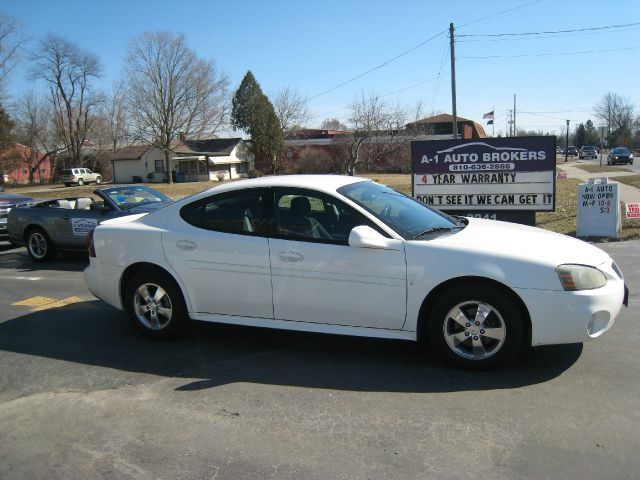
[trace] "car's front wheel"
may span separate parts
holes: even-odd
[[[99,176],[95,178],[97,179],[95,180],[96,184],[101,184],[102,182],[102,178]]]
[[[28,233],[26,238],[27,250],[28,253],[33,260],[37,262],[44,262],[51,259],[56,256],[56,249],[46,232],[40,228],[32,228]]]
[[[524,323],[522,314],[514,301],[499,289],[484,285],[464,285],[445,292],[437,299],[429,316],[427,328],[430,344],[440,356],[453,365],[471,369],[484,369],[501,365],[512,359],[519,351],[523,341]]]
[[[138,273],[130,280],[125,288],[123,299],[125,309],[136,328],[145,336],[156,339],[167,339],[177,337],[188,325],[189,319],[182,295],[175,283],[164,274],[152,271]]]

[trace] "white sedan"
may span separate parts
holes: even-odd
[[[135,215],[102,222],[87,239],[91,261],[84,274],[90,291],[97,297],[126,312],[136,327],[151,338],[171,338],[185,329],[190,319],[240,325],[397,339],[421,340],[449,362],[469,368],[486,368],[509,360],[524,346],[583,342],[599,336],[610,328],[628,296],[621,271],[607,254],[586,242],[531,227],[495,221],[448,216],[376,182],[356,177],[304,175],[260,178],[229,183],[178,201],[152,213]]]

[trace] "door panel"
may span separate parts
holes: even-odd
[[[367,249],[340,245],[279,239],[270,239],[274,311],[275,319],[390,329],[401,329],[404,323],[406,314],[406,269],[404,249],[398,250]]]
[[[259,233],[261,217],[260,208],[249,208],[254,199],[245,195],[238,199],[226,197],[219,201],[216,196],[204,201],[204,215],[199,214],[199,201],[191,205],[197,208],[183,207],[185,218],[198,227],[188,223],[180,216],[176,216],[169,221],[162,238],[166,258],[186,286],[194,312],[267,318],[273,318],[273,309],[268,240]],[[232,231],[224,232],[225,228]]]

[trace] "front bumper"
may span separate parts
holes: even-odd
[[[532,335],[531,342],[532,346],[552,344],[581,343],[598,337],[611,328],[622,307],[628,292],[623,280],[618,278],[612,278],[608,275],[608,282],[604,287],[592,290],[574,291],[555,291],[545,290],[515,289],[525,303],[530,313],[532,328]]]

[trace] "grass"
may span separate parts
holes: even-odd
[[[629,185],[634,187],[640,189],[640,175],[631,175],[627,176],[613,177],[609,180],[616,181]]]
[[[627,168],[605,165],[602,166],[589,164],[580,164],[575,166],[578,168],[589,173],[614,172],[618,171],[621,172],[630,172],[634,171]]]
[[[579,179],[559,179],[556,183],[556,212],[536,212],[536,222],[538,227],[566,235],[575,236],[577,225],[577,196]],[[92,193],[96,186],[71,187],[69,188],[55,185],[35,188],[13,190],[37,198],[56,198],[86,196],[97,197]],[[174,199],[200,192],[220,184],[216,182],[192,182],[194,183],[162,184],[148,184],[154,188]],[[411,174],[372,174],[367,177],[409,195],[411,194]],[[621,208],[622,222],[621,240],[640,239],[640,220],[629,220],[625,218],[623,204]],[[640,175],[618,177],[613,179],[640,188]]]

